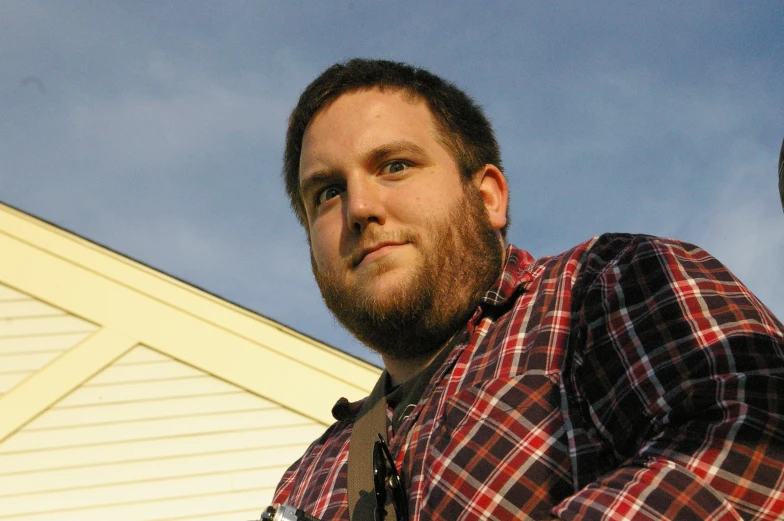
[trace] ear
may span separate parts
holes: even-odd
[[[487,164],[475,174],[474,181],[479,191],[488,214],[491,225],[494,229],[499,230],[505,226],[507,222],[507,210],[509,194],[507,182],[504,175],[499,168],[491,164]]]

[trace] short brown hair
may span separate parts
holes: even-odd
[[[451,83],[426,70],[403,63],[384,60],[356,59],[330,66],[303,91],[296,106],[290,115],[285,147],[283,175],[286,189],[291,205],[302,225],[307,227],[305,210],[299,189],[299,171],[302,143],[306,127],[317,113],[343,94],[359,90],[375,88],[386,89],[399,89],[413,96],[422,98],[432,113],[441,138],[458,165],[465,179],[471,179],[474,173],[487,164],[492,164],[502,170],[500,151],[491,125],[481,109],[471,97]],[[500,231],[505,237],[506,226]]]

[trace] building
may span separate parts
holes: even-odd
[[[0,520],[82,520],[253,520],[269,502],[279,476],[332,421],[330,409],[339,396],[356,399],[368,394],[381,370],[290,329],[10,207],[0,204]]]

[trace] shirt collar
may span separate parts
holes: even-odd
[[[371,393],[368,397],[362,399],[351,403],[347,398],[343,397],[336,402],[332,409],[332,416],[338,421],[345,421],[352,422],[372,408],[379,400],[384,399],[384,391],[388,373],[384,370]]]
[[[518,291],[525,290],[533,280],[533,276],[529,269],[534,262],[534,258],[526,251],[509,244],[506,249],[505,262],[503,270],[499,278],[481,299],[480,303],[495,306],[501,306],[511,299]]]

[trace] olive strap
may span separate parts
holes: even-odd
[[[347,476],[348,500],[349,513],[351,521],[373,521],[376,504],[372,461],[374,444],[378,437],[376,433],[380,433],[386,440],[387,426],[386,401],[383,392],[373,392],[367,400],[374,400],[374,403],[366,404],[354,423],[350,439]],[[389,503],[386,507],[388,520],[394,518],[389,516],[391,508]]]

